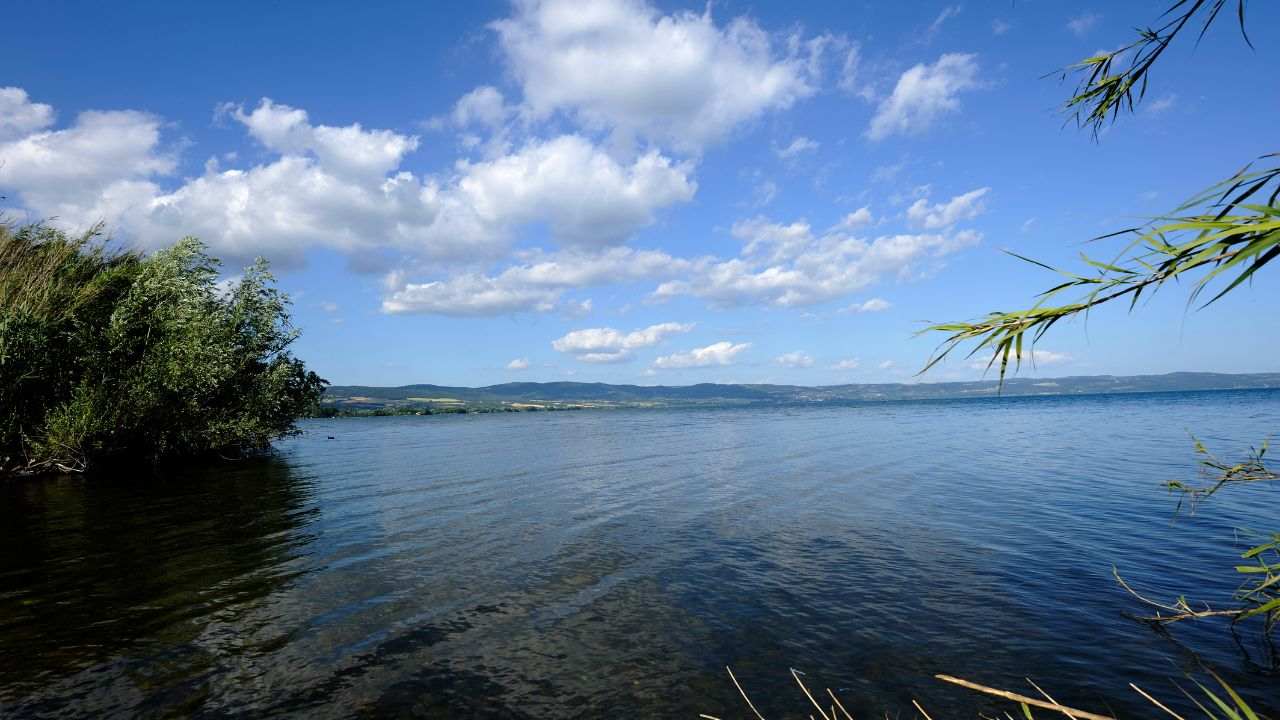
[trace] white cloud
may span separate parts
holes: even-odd
[[[886,182],[894,180],[906,166],[906,161],[903,160],[896,163],[876,166],[871,175],[872,182]]]
[[[0,87],[0,142],[6,142],[44,129],[53,124],[55,117],[55,113],[50,105],[31,102],[25,90],[15,87]]]
[[[781,366],[791,368],[808,368],[813,366],[814,362],[814,358],[806,353],[799,351],[786,353],[775,358],[775,363]]]
[[[0,144],[0,186],[16,190],[24,205],[34,214],[75,229],[103,220],[124,239],[144,247],[164,246],[189,233],[201,237],[218,254],[233,261],[261,254],[279,262],[297,262],[310,247],[328,247],[349,254],[354,262],[370,268],[384,267],[400,258],[475,262],[504,256],[521,226],[546,223],[556,243],[576,247],[615,245],[654,220],[657,210],[691,199],[696,189],[689,165],[675,163],[653,149],[624,163],[577,134],[527,142],[515,152],[481,162],[462,161],[444,178],[419,177],[398,168],[419,143],[415,137],[354,125],[339,127],[311,124],[306,112],[265,99],[251,113],[237,106],[223,106],[219,113],[237,121],[276,159],[245,169],[223,169],[212,159],[203,174],[166,193],[155,181],[175,168],[174,159],[160,150],[160,119],[140,112],[82,112],[74,126],[60,131],[40,130]],[[0,127],[28,128],[50,116],[17,92],[8,92],[0,106]]]
[[[769,205],[776,197],[779,191],[778,184],[771,180],[763,180],[756,185],[753,189],[753,205],[758,208]]]
[[[860,75],[861,59],[860,44],[852,43],[846,52],[845,58],[842,64],[838,85],[841,90],[853,94],[860,95],[869,100],[869,90],[865,87],[860,87],[858,83]]]
[[[652,149],[627,165],[622,164],[582,137],[570,134],[549,141],[528,143],[520,152],[490,161],[476,163],[460,162],[456,193],[467,209],[483,223],[504,226],[546,221],[559,241],[576,246],[618,245],[636,230],[653,222],[656,209],[691,200],[697,184],[689,178],[690,166],[677,164]]]
[[[426,282],[408,282],[402,272],[388,277],[389,293],[382,303],[383,312],[391,313],[425,313],[459,316],[480,316],[524,312],[548,312],[568,309],[561,297],[566,290],[642,280],[671,277],[694,268],[693,262],[671,256],[661,251],[615,247],[593,252],[567,251],[548,255],[534,254],[529,263],[512,266],[493,276],[470,273],[454,274],[443,279]]]
[[[358,123],[340,127],[311,124],[306,111],[274,103],[270,98],[263,98],[258,107],[246,114],[241,106],[224,106],[223,110],[228,112],[247,128],[249,134],[270,150],[287,157],[315,156],[320,166],[337,176],[382,180],[387,173],[397,168],[405,156],[418,148],[418,137],[401,135],[388,130],[366,130]]]
[[[1170,93],[1152,101],[1144,106],[1143,110],[1149,114],[1160,114],[1165,112],[1174,107],[1177,101],[1177,94]]]
[[[477,124],[490,128],[500,127],[514,111],[507,105],[501,92],[492,86],[485,85],[475,88],[457,101],[451,115],[453,122],[460,127]]]
[[[958,5],[954,5],[945,7],[927,29],[926,34],[930,38],[938,33],[946,21],[953,17],[959,15],[962,10],[962,6]]]
[[[526,358],[517,358],[512,360],[506,365],[506,369],[512,371],[520,371],[527,370],[530,366],[530,361]]]
[[[25,91],[17,88],[5,88],[0,91],[0,187],[14,190],[26,208],[41,219],[56,219],[61,223],[81,230],[139,198],[148,199],[158,191],[152,179],[173,172],[175,159],[161,149],[161,120],[152,115],[131,111],[89,111],[81,113],[70,128],[50,130],[55,114],[50,106],[31,102]]]
[[[930,204],[925,198],[917,199],[907,210],[907,219],[913,226],[931,230],[949,227],[963,220],[973,219],[986,210],[984,198],[991,188],[983,187],[954,197],[945,203]]]
[[[864,206],[853,212],[847,214],[835,227],[840,230],[856,230],[871,225],[874,220],[869,207]]]
[[[574,355],[580,361],[592,363],[609,363],[630,360],[635,350],[656,345],[670,335],[689,332],[693,329],[694,325],[669,322],[654,325],[628,333],[624,333],[612,328],[592,328],[573,331],[552,342],[552,347],[557,351]]]
[[[867,131],[867,136],[873,140],[880,140],[896,133],[909,134],[920,133],[927,129],[941,116],[957,111],[960,106],[959,93],[979,87],[979,69],[975,54],[943,54],[934,64],[918,64],[901,74],[891,95],[881,101]]]
[[[796,136],[790,144],[783,148],[775,147],[774,150],[778,157],[784,159],[790,159],[804,153],[816,151],[820,147],[820,143],[804,136]]]
[[[322,301],[317,304],[323,311],[330,314],[335,313],[339,310],[339,306],[337,303],[330,301]]]
[[[761,218],[735,223],[733,234],[746,243],[741,255],[735,259],[698,262],[687,278],[665,281],[653,292],[652,299],[661,300],[681,295],[699,296],[718,306],[764,304],[782,307],[794,307],[829,301],[870,286],[886,275],[909,278],[920,264],[935,263],[944,256],[979,242],[980,235],[972,231],[887,235],[865,240],[837,228],[817,236],[807,223],[777,224]]]
[[[751,344],[747,343],[734,344],[727,341],[721,341],[708,346],[687,351],[659,357],[653,362],[654,368],[669,369],[691,368],[728,365],[732,363],[736,356],[749,348]]]
[[[502,279],[472,274],[460,274],[441,280],[422,283],[404,283],[383,298],[382,311],[389,313],[420,313],[456,316],[488,316],[528,311],[549,312],[556,309],[562,293],[560,288],[526,284],[505,283]]]
[[[849,371],[858,369],[860,366],[860,361],[856,358],[845,358],[831,365],[829,369],[841,371]]]
[[[1079,37],[1085,36],[1098,22],[1102,16],[1094,13],[1086,13],[1072,18],[1067,23],[1067,27],[1071,32]]]
[[[997,18],[992,21],[991,25],[992,33],[997,36],[1001,36],[1007,33],[1013,27],[1010,23],[1001,19]]]
[[[1046,364],[1061,364],[1073,361],[1075,359],[1070,354],[1051,351],[1038,350],[1034,350],[1030,353],[1032,362],[1037,365]]]
[[[893,306],[889,301],[876,297],[861,303],[853,303],[842,310],[842,312],[851,313],[872,313],[885,311]]]
[[[609,129],[668,143],[680,149],[695,151],[705,144],[723,137],[735,127],[770,110],[785,109],[816,90],[819,57],[831,38],[804,40],[794,37],[780,47],[751,19],[738,18],[718,27],[709,12],[664,15],[642,0],[606,0],[584,4],[573,0],[518,1],[513,17],[494,23],[510,70],[523,88],[525,112],[535,119],[563,110],[588,127]]]
[[[1023,351],[1022,363],[1034,366],[1063,364],[1073,361],[1072,355],[1065,353],[1043,350]],[[985,371],[989,367],[997,367],[1002,360],[993,354],[969,358],[969,368]],[[1011,368],[1017,360],[1011,352],[1009,360]],[[994,364],[991,363],[994,357]]]
[[[893,360],[885,360],[878,364],[879,369],[884,370],[888,370],[894,368],[896,364]]]
[[[806,223],[776,224],[762,217],[736,223],[731,232],[745,244],[738,258],[677,258],[660,251],[616,247],[598,251],[568,251],[547,255],[534,253],[526,264],[514,265],[492,276],[466,273],[428,282],[407,282],[403,274],[393,277],[382,309],[392,313],[418,312],[451,315],[491,315],[527,311],[539,312],[566,311],[563,295],[567,290],[643,280],[661,280],[649,299],[660,301],[687,294],[702,298],[717,306],[761,304],[783,307],[803,306],[833,300],[863,289],[886,277],[908,279],[937,268],[944,257],[981,240],[978,232],[954,230],[950,225],[939,232],[858,237],[854,231],[873,222],[869,209],[862,207],[820,236]],[[866,313],[885,309],[888,302],[874,297],[858,306]]]

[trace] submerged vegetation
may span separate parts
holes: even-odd
[[[239,281],[226,287],[218,283],[218,264],[193,237],[152,255],[112,251],[101,241],[99,229],[74,237],[47,225],[0,226],[0,472],[82,471],[94,463],[118,459],[159,461],[200,455],[238,455],[266,448],[272,439],[293,432],[295,419],[316,403],[326,383],[288,352],[298,333],[289,324],[288,299],[277,290],[264,260],[246,269]]]

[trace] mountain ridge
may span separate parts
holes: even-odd
[[[323,401],[326,405],[352,409],[374,409],[382,407],[534,406],[541,404],[556,406],[570,404],[583,407],[638,406],[719,403],[723,404],[845,402],[945,399],[996,396],[1039,396],[1145,392],[1280,388],[1280,373],[1242,373],[1174,372],[1155,375],[1091,375],[1043,378],[1007,377],[1002,388],[997,380],[957,381],[922,383],[862,383],[812,386],[797,385],[700,383],[689,385],[641,385],[561,381],[545,382],[512,382],[476,387],[418,384],[395,386],[333,385],[326,389]]]

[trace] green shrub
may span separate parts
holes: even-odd
[[[15,228],[0,226],[0,470],[79,469],[106,459],[145,459],[153,461],[214,454],[235,455],[265,449],[272,439],[294,432],[294,420],[315,404],[326,383],[288,352],[298,333],[289,324],[288,299],[278,291],[264,261],[259,260],[228,290],[217,285],[218,264],[193,237],[148,257],[129,252],[110,252],[97,239],[97,230],[75,238],[41,224]]]

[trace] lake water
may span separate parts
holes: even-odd
[[[1252,486],[1217,495],[1192,516],[1178,516],[1162,481],[1196,477],[1190,432],[1231,458],[1280,429],[1280,390],[753,409],[601,411],[307,421],[304,435],[280,443],[277,458],[160,476],[0,482],[0,717],[217,716],[638,717],[744,717],[748,713],[723,668],[729,664],[766,717],[807,716],[809,711],[787,668],[803,669],[814,686],[835,688],[856,716],[912,716],[912,697],[943,718],[998,706],[932,679],[941,672],[1025,692],[1029,676],[1062,702],[1103,712],[1149,715],[1127,682],[1176,700],[1171,682],[1204,661],[1225,674],[1263,710],[1280,708],[1280,681],[1268,673],[1256,627],[1240,633],[1239,647],[1222,623],[1184,623],[1163,634],[1123,616],[1142,609],[1111,578],[1112,564],[1136,587],[1165,600],[1183,591],[1206,600],[1226,600],[1237,585],[1230,568],[1248,541],[1235,527],[1277,529],[1276,487]]]

